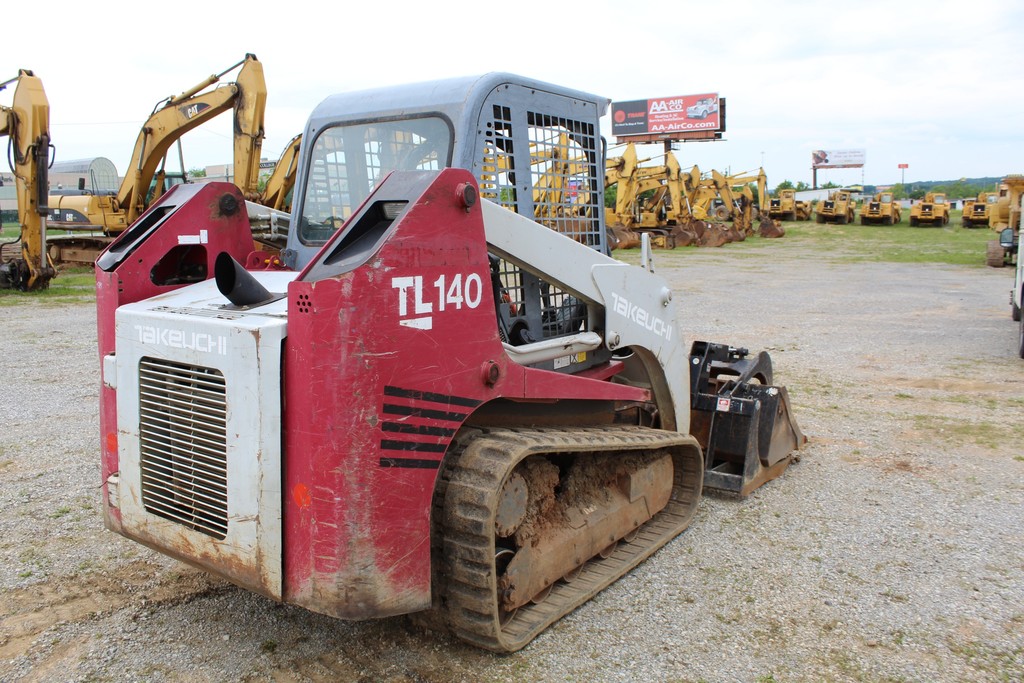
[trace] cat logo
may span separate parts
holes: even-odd
[[[180,108],[180,112],[186,119],[191,120],[209,107],[210,105],[206,103],[195,103]]]

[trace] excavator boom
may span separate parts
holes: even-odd
[[[258,200],[259,159],[264,135],[264,112],[267,94],[262,65],[253,54],[247,54],[244,59],[218,74],[212,75],[178,95],[169,97],[158,104],[139,132],[128,170],[116,196],[89,195],[53,196],[50,200],[52,226],[63,230],[101,232],[102,236],[67,235],[54,242],[50,249],[58,260],[91,263],[110,239],[127,229],[148,207],[150,201],[159,197],[160,192],[149,193],[152,186],[162,190],[161,169],[169,150],[183,135],[231,108],[234,112],[234,181],[246,199]],[[207,91],[235,68],[239,70],[235,80]]]
[[[46,253],[46,218],[49,209],[47,199],[50,146],[49,125],[49,106],[41,80],[30,71],[22,69],[16,77],[0,85],[0,90],[13,82],[18,82],[11,107],[0,107],[0,136],[10,137],[10,159],[15,177],[20,233],[21,256],[0,265],[0,288],[14,288],[28,291],[46,288],[56,273]]]
[[[294,137],[286,146],[272,173],[268,179],[264,189],[257,202],[272,209],[283,211],[290,211],[290,200],[288,196],[294,186],[298,155],[302,138],[301,134]]]
[[[117,195],[118,204],[126,211],[125,221],[131,225],[145,209],[145,198],[151,182],[171,146],[185,134],[229,109],[234,109],[234,155],[236,184],[245,196],[255,196],[259,169],[259,159],[264,131],[264,114],[267,92],[261,63],[251,53],[244,60],[218,75],[212,76],[178,96],[169,98],[159,105],[140,130],[131,159],[131,170],[126,176]],[[238,67],[242,66],[236,81],[199,95],[204,88],[219,82],[222,76]]]

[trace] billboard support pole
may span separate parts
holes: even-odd
[[[812,167],[812,189],[818,189],[817,184],[817,167]]]

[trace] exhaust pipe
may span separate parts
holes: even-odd
[[[240,307],[251,307],[268,303],[283,297],[270,292],[237,261],[228,252],[221,252],[215,260],[214,273],[217,286],[220,292],[234,305]]]

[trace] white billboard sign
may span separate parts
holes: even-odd
[[[812,168],[856,168],[865,166],[866,154],[866,150],[860,149],[848,149],[844,150],[816,150],[812,152]]]

